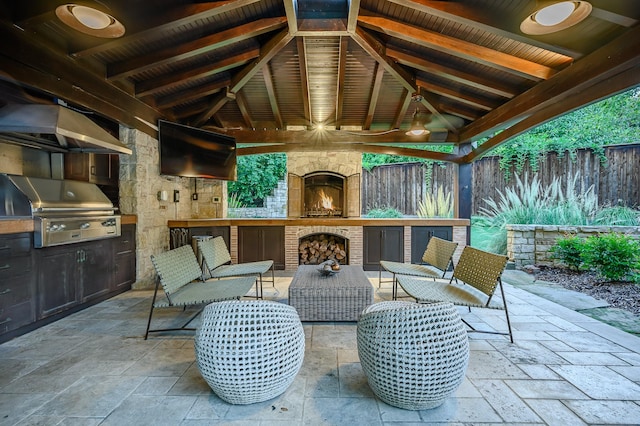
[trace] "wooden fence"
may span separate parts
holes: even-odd
[[[522,179],[526,173],[530,180],[536,173],[543,186],[548,186],[555,177],[559,177],[564,187],[573,182],[574,176],[579,173],[575,189],[579,193],[585,192],[592,184],[598,196],[600,205],[619,204],[635,207],[640,207],[640,144],[605,147],[606,164],[602,164],[599,157],[590,150],[578,150],[575,159],[553,153],[547,154],[540,162],[537,172],[532,171],[528,163],[519,174]],[[373,208],[393,207],[407,215],[415,215],[426,190],[434,194],[438,186],[443,186],[445,193],[453,191],[455,165],[449,163],[440,165],[434,164],[431,171],[421,163],[389,164],[376,167],[370,172],[363,171],[362,188],[363,214]],[[480,207],[486,207],[484,200],[490,198],[497,200],[499,196],[498,190],[503,192],[506,187],[515,186],[514,167],[507,173],[499,169],[498,157],[486,157],[473,163],[473,189],[472,214],[478,214]]]

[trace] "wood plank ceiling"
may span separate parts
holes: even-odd
[[[640,84],[640,4],[625,0],[592,0],[593,13],[575,27],[544,36],[528,36],[519,31],[520,22],[534,9],[535,1],[506,0],[433,1],[427,0],[225,0],[212,2],[177,0],[91,0],[79,2],[107,10],[127,28],[122,38],[106,39],[85,35],[63,24],[53,11],[65,1],[23,0],[2,2],[0,7],[1,63],[0,81],[17,86],[30,95],[20,99],[5,89],[0,102],[52,102],[58,98],[76,107],[89,109],[110,120],[156,136],[155,122],[165,119],[233,135],[241,145],[240,154],[313,150],[350,150],[407,155],[463,163],[471,161],[514,136],[562,114]],[[429,115],[430,136],[410,137],[405,134],[417,109]],[[450,155],[414,146],[454,145],[457,149]]]

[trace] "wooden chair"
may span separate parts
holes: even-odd
[[[422,264],[417,264],[397,262],[381,260],[379,268],[379,288],[382,282],[391,282],[393,287],[392,292],[394,301],[397,298],[397,286],[396,275],[407,275],[433,278],[444,277],[445,273],[453,263],[453,255],[459,243],[445,240],[437,237],[431,237],[422,257]],[[388,280],[382,281],[382,271],[383,269],[393,274],[391,281]]]
[[[145,335],[145,341],[151,332],[186,330],[195,330],[195,328],[187,328],[188,324],[196,318],[206,304],[226,300],[237,300],[246,294],[253,286],[255,279],[251,277],[240,277],[232,279],[201,281],[202,272],[194,252],[190,245],[186,245],[157,255],[152,255],[151,259],[157,274],[157,278]],[[203,306],[180,327],[150,329],[154,309],[159,308],[199,306]],[[164,295],[158,295],[160,283],[164,291]]]
[[[500,309],[504,310],[507,322],[508,332],[504,332],[477,330],[463,319],[466,325],[474,332],[508,335],[513,344],[513,338],[505,295],[501,279],[508,257],[487,252],[466,245],[450,280],[437,279],[432,281],[406,275],[397,275],[397,282],[405,292],[419,303],[448,302],[458,305],[472,307]],[[493,295],[499,286],[502,299],[500,303],[492,303]]]
[[[231,264],[231,257],[223,238],[219,236],[212,239],[198,241],[197,243],[199,252],[202,256],[202,271],[207,271],[212,278],[222,278],[240,276],[252,276],[256,277],[256,299],[263,299],[263,275],[271,269],[271,280],[266,282],[271,282],[275,289],[275,279],[273,265],[273,260],[268,260],[235,264]]]

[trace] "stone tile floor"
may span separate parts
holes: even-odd
[[[0,425],[400,425],[572,425],[640,424],[640,338],[508,284],[506,289],[515,335],[514,345],[502,336],[470,334],[471,356],[465,380],[455,395],[438,408],[421,411],[407,411],[388,406],[374,397],[361,370],[357,353],[355,323],[305,323],[306,349],[304,364],[294,383],[284,394],[270,401],[246,406],[235,406],[225,403],[213,394],[200,376],[195,362],[192,333],[159,334],[143,339],[152,291],[130,291],[30,333],[0,345]],[[475,309],[470,313],[461,308],[464,319],[481,326],[505,328],[504,316],[501,311]],[[285,302],[291,273],[279,272],[275,288],[265,287],[266,298]],[[376,291],[376,300],[391,300],[390,288],[377,289],[377,273],[368,273]],[[188,313],[165,308],[156,320],[168,322]]]

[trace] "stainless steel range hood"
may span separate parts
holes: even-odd
[[[82,114],[59,105],[21,104],[10,104],[0,109],[0,137],[15,143],[42,148],[49,148],[54,151],[91,152],[97,153],[132,154],[131,150],[106,131]]]

